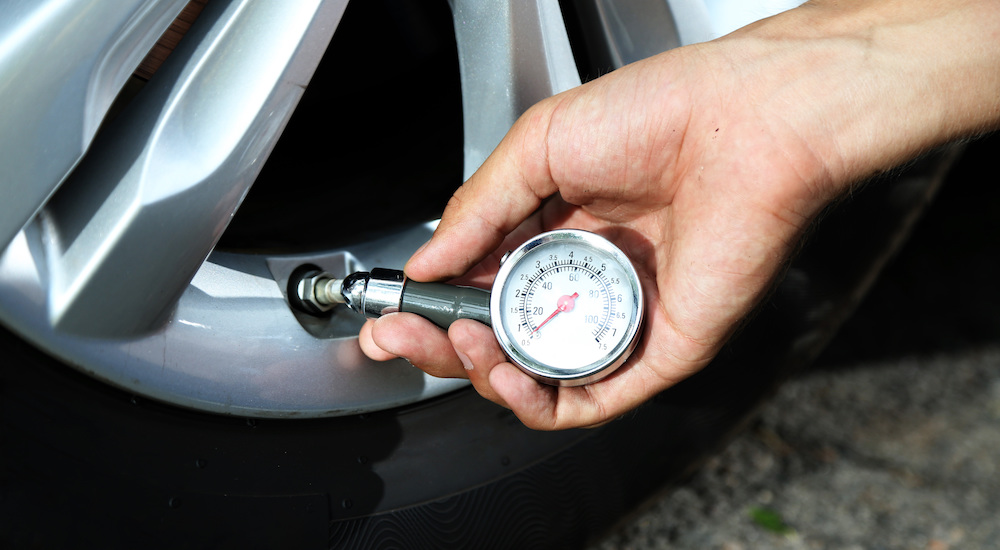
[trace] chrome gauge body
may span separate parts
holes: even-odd
[[[599,235],[579,230],[557,230],[536,236],[508,254],[502,262],[491,292],[490,311],[493,329],[501,346],[512,362],[534,378],[553,385],[572,386],[593,382],[609,374],[626,360],[636,346],[642,322],[644,302],[638,275],[626,255],[613,244]]]

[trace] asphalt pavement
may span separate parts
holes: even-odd
[[[999,140],[974,143],[967,155],[979,155],[979,163],[967,163],[950,178],[898,257],[888,266],[872,292],[815,365],[787,383],[763,407],[750,426],[682,483],[672,488],[590,549],[915,549],[1000,549],[1000,186],[995,171],[984,170]]]

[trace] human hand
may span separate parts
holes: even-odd
[[[904,114],[911,104],[879,102],[886,92],[908,84],[908,74],[883,74],[884,65],[871,65],[871,48],[854,41],[797,36],[804,25],[835,13],[817,13],[826,7],[812,4],[713,42],[672,51],[629,66],[535,105],[519,120],[484,165],[453,197],[432,240],[412,257],[405,270],[416,281],[461,277],[464,283],[487,287],[498,269],[499,256],[539,232],[566,226],[594,231],[617,243],[632,259],[643,283],[647,304],[645,334],[631,359],[608,378],[584,387],[560,388],[541,385],[506,361],[489,328],[472,321],[457,321],[446,334],[419,317],[397,313],[366,324],[361,333],[362,350],[375,360],[403,356],[433,376],[468,377],[483,396],[512,409],[526,425],[544,430],[599,424],[620,415],[705,366],[774,281],[816,213],[854,181],[877,170],[886,169],[951,135],[926,120]],[[882,63],[898,61],[889,55]]]

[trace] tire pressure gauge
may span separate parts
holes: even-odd
[[[626,255],[612,243],[598,235],[586,231],[566,229],[542,233],[504,255],[491,291],[436,283],[421,283],[407,280],[401,271],[380,269],[352,274],[341,280],[319,272],[307,273],[290,281],[289,292],[294,306],[315,314],[329,309],[338,303],[345,303],[352,309],[371,318],[397,311],[414,312],[445,328],[458,318],[470,318],[491,325],[501,348],[514,364],[536,379],[552,385],[575,386],[601,380],[625,362],[638,342],[643,318],[644,302],[638,275]]]
[[[526,242],[506,256],[494,281],[490,309],[494,332],[504,351],[513,362],[535,378],[558,385],[581,385],[604,377],[624,362],[636,346],[644,312],[643,297],[637,274],[629,260],[622,251],[604,238],[592,233],[576,230],[558,230],[542,234]]]

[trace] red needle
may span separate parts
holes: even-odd
[[[532,335],[539,330],[559,313],[565,311],[571,311],[575,306],[575,299],[580,295],[574,291],[573,295],[564,295],[559,298],[557,302],[557,307],[555,311],[532,331]]]

